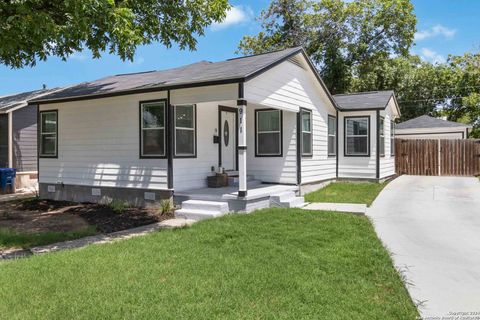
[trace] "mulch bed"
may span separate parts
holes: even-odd
[[[84,224],[89,225],[93,225],[99,233],[109,233],[129,229],[162,221],[174,217],[173,213],[159,214],[158,209],[148,208],[136,208],[138,207],[126,208],[120,213],[105,205],[86,203],[75,203],[63,201],[58,201],[34,199],[29,199],[0,204],[0,227],[7,227],[27,232],[56,231],[64,232],[75,230]],[[58,221],[62,221],[60,229]]]

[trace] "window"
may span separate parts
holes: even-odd
[[[345,117],[345,156],[369,156],[369,117]]]
[[[195,105],[179,105],[175,107],[175,113],[174,117],[175,123],[175,157],[196,157],[196,114]]]
[[[385,127],[384,125],[385,121],[384,117],[381,117],[380,120],[379,134],[380,136],[380,142],[379,148],[380,156],[384,156],[385,154],[385,135],[384,133]]]
[[[279,110],[255,110],[256,126],[256,156],[282,156],[282,112]]]
[[[329,114],[328,119],[328,155],[331,156],[335,156],[336,154],[336,140],[337,130],[336,117],[330,116]]]
[[[56,110],[54,111],[44,111],[40,112],[40,157],[57,157],[57,146],[58,124],[57,122],[58,114]]]
[[[301,126],[302,134],[301,138],[302,146],[302,155],[308,156],[312,155],[312,143],[313,145],[312,136],[312,112],[308,110],[303,110],[302,108],[301,113]]]
[[[141,156],[148,157],[165,157],[165,122],[166,100],[160,100],[158,101],[141,103]]]
[[[390,123],[390,146],[391,156],[394,156],[395,154],[395,122],[392,120]]]

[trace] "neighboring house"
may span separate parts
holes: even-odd
[[[38,90],[0,97],[0,168],[8,167],[17,169],[17,187],[27,186],[36,181],[37,169],[37,105],[27,105],[27,100],[38,98],[45,94],[52,93],[54,90]]]
[[[472,126],[461,123],[443,120],[426,115],[425,115],[400,123],[396,125],[396,134],[397,138],[408,139],[467,139]]]
[[[380,94],[373,104],[357,108],[336,103],[302,48],[292,48],[281,51],[232,59],[215,63],[204,61],[169,70],[117,75],[73,86],[29,102],[40,106],[39,190],[42,198],[82,201],[99,201],[103,199],[120,198],[142,205],[175,195],[177,200],[194,199],[195,206],[201,206],[203,200],[228,201],[227,209],[220,203],[218,210],[245,211],[270,205],[271,201],[289,206],[300,205],[302,199],[295,196],[301,186],[317,184],[341,177],[380,179],[394,174],[394,166],[382,168],[383,161],[391,161],[389,144],[385,142],[386,159],[376,157],[377,140],[388,141],[390,119],[399,115],[393,93]],[[233,187],[206,190],[206,178],[218,171],[219,166],[229,174]],[[377,119],[385,116],[383,137],[376,128]],[[349,130],[345,152],[343,145],[344,120]],[[366,95],[355,95],[360,107]],[[211,212],[215,206],[211,203],[203,203]]]
[[[394,120],[400,116],[399,106],[393,91],[376,91],[359,93],[336,95],[334,97],[340,109],[339,118],[339,148],[340,152],[338,178],[357,178],[384,179],[395,174],[394,148],[395,124]]]

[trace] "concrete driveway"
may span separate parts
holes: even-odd
[[[393,181],[385,188],[367,211],[367,215],[372,219],[378,235],[386,247],[391,251],[395,265],[403,272],[410,284],[407,287],[415,303],[420,303],[419,310],[423,318],[434,317],[441,317],[457,312],[475,312],[480,319],[480,183],[478,178],[462,177],[401,176]]]

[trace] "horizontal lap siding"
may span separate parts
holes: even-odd
[[[41,105],[41,110],[58,109],[58,159],[40,158],[39,181],[42,183],[58,183],[93,186],[157,189],[167,189],[167,161],[163,159],[139,159],[139,101],[166,98],[166,93],[162,93],[136,95],[102,99],[47,105]]]
[[[32,105],[13,111],[12,115],[13,139],[13,166],[19,171],[37,171],[37,106]]]
[[[392,120],[394,116],[392,111],[395,107],[393,99],[390,99],[389,105],[386,109],[381,111],[380,115],[384,117],[385,121],[384,120],[385,134],[385,156],[380,158],[380,178],[383,178],[391,176],[395,174],[395,156],[391,154],[391,149],[392,147],[390,143],[390,125]]]
[[[0,114],[0,168],[4,167],[8,167],[8,161],[9,163],[8,156],[8,115],[6,114]]]

